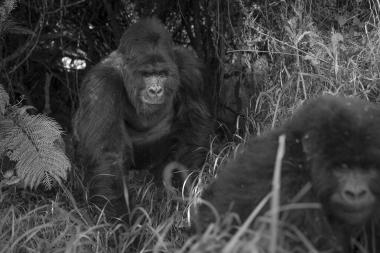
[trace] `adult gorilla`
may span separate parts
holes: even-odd
[[[204,85],[201,64],[188,49],[174,47],[170,34],[156,18],[148,18],[134,24],[124,33],[118,48],[89,71],[81,86],[79,107],[74,120],[75,135],[78,139],[78,152],[86,169],[86,181],[89,185],[90,197],[96,197],[96,203],[103,205],[108,201],[114,206],[109,209],[112,215],[122,215],[126,207],[115,201],[122,199],[122,179],[125,172],[131,168],[142,169],[155,169],[154,174],[160,174],[167,163],[174,161],[184,165],[188,168],[195,168],[200,166],[204,160],[212,127],[208,110],[202,97]]]

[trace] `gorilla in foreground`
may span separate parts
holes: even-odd
[[[379,106],[354,98],[335,97],[326,95],[308,102],[289,120],[284,125],[261,136],[250,139],[242,152],[235,159],[231,160],[221,170],[216,179],[203,193],[202,198],[212,204],[221,215],[231,210],[239,215],[241,220],[245,220],[259,203],[271,190],[271,185],[280,135],[286,135],[285,152],[282,162],[281,179],[281,205],[289,204],[296,195],[307,182],[311,183],[312,189],[298,202],[320,202],[322,209],[305,209],[291,210],[285,215],[281,215],[281,219],[295,226],[308,237],[318,250],[332,249],[336,252],[357,252],[357,246],[353,247],[351,243],[352,237],[366,242],[367,252],[379,252],[380,234],[379,218],[380,212],[380,112]],[[197,211],[196,224],[201,230],[216,218],[208,205],[202,204]],[[264,210],[268,211],[268,205]]]
[[[90,198],[102,208],[110,202],[106,210],[110,216],[117,216],[127,213],[123,199],[123,177],[128,169],[150,169],[159,177],[166,164],[173,162],[191,169],[201,166],[207,153],[208,142],[212,129],[209,112],[203,97],[204,82],[202,65],[190,50],[174,46],[170,34],[156,18],[148,18],[131,25],[122,37],[118,48],[90,70],[81,85],[79,106],[74,119],[74,131],[78,141],[77,153],[86,169],[85,179],[89,186]]]

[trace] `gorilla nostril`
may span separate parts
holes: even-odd
[[[151,88],[148,89],[148,93],[150,96],[154,96],[155,94],[155,90]]]
[[[161,96],[163,94],[163,90],[160,86],[156,91],[157,96]]]

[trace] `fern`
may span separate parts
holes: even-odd
[[[5,155],[11,160],[16,162],[15,168],[17,176],[30,188],[34,188],[42,183],[47,189],[51,189],[55,181],[62,185],[62,180],[66,180],[68,171],[71,167],[69,160],[65,154],[63,148],[58,143],[62,142],[61,137],[62,131],[60,126],[55,121],[44,115],[29,115],[26,111],[26,107],[19,108],[14,106],[6,108],[5,113],[0,121],[0,155]],[[0,100],[3,91],[0,88]]]

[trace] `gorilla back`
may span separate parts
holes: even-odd
[[[174,47],[170,34],[156,18],[150,18],[131,25],[122,37],[118,48],[88,72],[81,85],[79,106],[74,121],[74,128],[78,143],[77,151],[86,169],[86,180],[89,184],[90,194],[101,207],[109,201],[114,207],[107,209],[111,215],[120,215],[124,213],[124,206],[120,203],[122,191],[121,179],[125,171],[132,168],[144,168],[160,170],[170,161],[177,161],[189,168],[196,168],[200,166],[207,152],[208,140],[212,130],[209,113],[203,98],[203,90],[202,63],[187,49]]]

